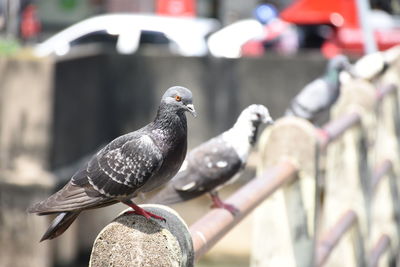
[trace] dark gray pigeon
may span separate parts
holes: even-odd
[[[246,163],[251,147],[255,144],[258,128],[261,123],[273,123],[267,108],[262,105],[249,105],[240,115],[232,128],[215,137],[193,149],[188,155],[183,164],[181,169],[175,177],[159,192],[153,198],[148,201],[149,203],[170,204],[181,202],[195,198],[205,193],[209,193],[213,202],[213,207],[224,208],[235,214],[236,208],[231,205],[224,203],[219,197],[217,192],[219,188],[228,182],[232,182],[234,176],[238,177],[239,171],[243,169]]]
[[[330,108],[337,100],[340,94],[340,72],[345,71],[352,75],[353,71],[347,57],[343,55],[340,55],[333,58],[329,61],[324,75],[314,80],[303,88],[294,98],[285,113],[286,116],[294,116],[303,118],[312,122],[314,122],[318,115],[322,112]]]
[[[91,158],[87,164],[75,174],[63,188],[45,200],[32,206],[28,211],[40,215],[59,213],[40,241],[52,239],[60,235],[66,230],[82,211],[102,207],[121,202],[131,207],[134,213],[163,220],[163,218],[146,211],[133,203],[131,199],[141,192],[148,192],[170,180],[178,171],[185,157],[187,149],[187,124],[185,110],[195,115],[195,111],[192,102],[192,94],[187,88],[175,86],[168,89],[163,96],[154,121],[138,130],[119,137],[112,141]]]

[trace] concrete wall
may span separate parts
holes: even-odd
[[[17,267],[28,266],[51,266],[52,261],[50,244],[38,244],[41,235],[48,225],[47,219],[43,217],[28,216],[26,211],[27,207],[49,195],[52,185],[52,176],[46,170],[49,166],[49,154],[51,143],[52,114],[53,86],[52,81],[54,65],[47,60],[41,61],[30,58],[23,59],[2,57],[0,61],[0,249],[0,266],[13,266]]]
[[[253,103],[266,104],[274,118],[281,116],[290,100],[303,86],[323,72],[325,60],[317,54],[308,54],[287,58],[276,55],[271,55],[261,58],[246,58],[235,60],[208,58],[188,58],[172,56],[146,56],[140,55],[124,56],[112,54],[92,56],[59,61],[55,66],[54,90],[55,90],[53,147],[51,155],[52,166],[56,168],[73,161],[82,155],[93,151],[101,144],[129,131],[137,129],[153,119],[161,96],[168,87],[175,85],[182,85],[192,90],[198,118],[189,118],[189,146],[192,147],[230,127],[242,109]]]

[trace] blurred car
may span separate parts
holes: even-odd
[[[207,42],[208,42],[209,49],[212,55],[216,57],[237,58],[242,56],[241,50],[243,45],[247,42],[251,40],[260,40],[264,38],[264,28],[261,23],[254,19],[245,19],[233,23],[221,29],[210,35]]]
[[[208,40],[208,44],[210,52],[214,57],[238,58],[242,56],[261,56],[268,50],[274,50],[286,54],[290,54],[296,52],[298,47],[297,32],[293,29],[292,25],[279,19],[278,12],[274,6],[270,4],[260,4],[254,11],[254,15],[256,19],[246,19],[237,21],[211,34]]]
[[[207,35],[215,31],[219,28],[219,24],[217,20],[206,18],[175,17],[135,14],[107,14],[86,19],[75,24],[65,29],[34,47],[34,53],[38,56],[46,56],[50,55],[63,56],[70,52],[72,47],[93,43],[110,44],[115,47],[117,52],[123,54],[131,54],[138,50],[140,44],[149,43],[167,47],[173,53],[185,56],[202,56],[208,54],[208,49],[206,41]]]

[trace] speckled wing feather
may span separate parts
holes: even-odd
[[[191,199],[211,190],[215,189],[229,181],[243,166],[244,164],[239,157],[233,147],[222,139],[220,135],[201,145],[190,152],[184,164],[187,164],[185,168],[177,174],[177,175],[167,186],[164,192],[160,192],[156,199],[157,203],[172,204],[179,201]],[[171,188],[173,188],[175,193],[171,192]],[[174,193],[176,197],[173,196]]]
[[[153,173],[155,173],[162,164],[162,154],[152,140],[148,135],[130,134],[116,139],[97,153],[89,162],[86,167],[77,172],[63,189],[38,204],[32,208],[31,212],[37,212],[42,214],[80,209],[87,209],[115,203],[118,198],[129,196],[134,194],[136,190],[143,186]]]

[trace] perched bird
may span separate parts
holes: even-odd
[[[261,123],[272,123],[273,121],[266,107],[262,105],[251,105],[243,110],[232,128],[213,138],[193,149],[187,156],[179,172],[164,188],[148,201],[149,203],[170,204],[181,202],[195,198],[205,193],[209,193],[213,202],[213,207],[224,208],[228,210],[233,214],[237,211],[234,206],[224,203],[218,196],[218,189],[228,182],[232,182],[234,176],[239,176],[239,171],[243,169],[246,163],[250,149],[255,144],[258,128]]]
[[[133,209],[132,213],[164,220],[163,218],[146,211],[135,204],[130,200],[140,192],[148,192],[167,182],[177,173],[185,157],[187,149],[187,130],[186,111],[196,115],[192,101],[192,93],[184,87],[175,86],[168,89],[163,95],[154,121],[138,130],[119,137],[112,141],[91,158],[87,164],[75,174],[63,188],[45,200],[36,204],[28,209],[29,212],[44,215],[58,213],[58,214],[40,241],[52,239],[60,235],[66,230],[82,211],[107,206],[119,202],[126,204]]]
[[[294,116],[303,118],[312,122],[314,121],[320,113],[330,108],[337,100],[340,94],[340,72],[345,71],[353,73],[351,64],[349,62],[346,56],[340,55],[333,58],[329,61],[324,75],[314,80],[303,88],[294,98],[285,113],[286,116]]]

